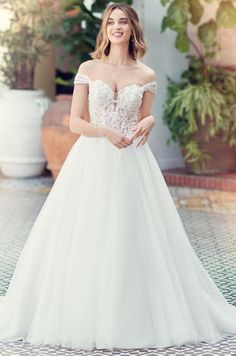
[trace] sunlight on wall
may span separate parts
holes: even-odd
[[[0,10],[0,31],[5,30],[9,27],[10,23],[11,14],[9,10],[1,9]]]

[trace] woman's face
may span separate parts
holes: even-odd
[[[122,10],[118,9],[114,9],[111,13],[108,19],[107,24],[107,36],[111,43],[116,44],[127,42],[129,42],[129,41],[131,34],[131,28],[129,24],[127,16],[126,16]]]

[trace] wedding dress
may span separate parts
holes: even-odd
[[[236,334],[236,308],[228,303],[199,260],[189,241],[166,184],[148,143],[136,148],[137,141],[126,148],[118,149],[106,137],[91,137],[81,136],[73,145],[31,230],[17,264],[6,295],[0,299],[0,340],[27,340],[32,343],[53,344],[91,350],[95,347],[104,349],[125,348],[162,347],[195,343],[203,341],[210,343],[220,339],[225,335]],[[143,96],[146,90],[155,93],[157,85],[155,81],[143,85],[133,84],[126,86],[118,92],[117,101],[111,87],[102,80],[94,80],[78,72],[74,81],[75,85],[89,85],[89,108],[91,123],[120,129],[129,138],[133,133],[132,128],[136,125]]]

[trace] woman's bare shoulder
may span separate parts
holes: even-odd
[[[92,60],[88,60],[83,62],[79,65],[78,72],[82,74],[87,74],[87,75],[91,73],[91,71],[92,71],[100,64],[98,64],[96,59],[90,59]]]
[[[140,77],[142,78],[143,82],[151,82],[156,80],[156,73],[152,68],[145,64],[141,62],[139,62],[139,69]]]

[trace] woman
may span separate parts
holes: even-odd
[[[162,175],[147,142],[155,120],[150,111],[156,89],[155,72],[139,60],[144,55],[146,48],[136,12],[126,4],[112,4],[106,8],[101,29],[97,39],[97,46],[92,59],[80,65],[75,81],[70,120],[71,130],[81,135],[72,148],[34,224],[17,265],[6,295],[1,301],[0,337],[3,341],[24,339],[34,343],[44,343],[75,347],[90,350],[94,348],[131,348],[162,347],[202,342],[213,342],[228,334],[236,333],[236,309],[226,301],[193,251]]]

